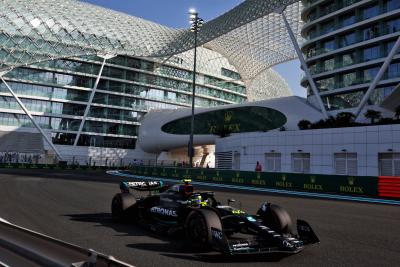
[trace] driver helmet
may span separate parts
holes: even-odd
[[[180,185],[178,190],[180,194],[186,197],[190,197],[193,194],[194,190],[193,185],[190,184],[191,180],[183,180],[184,184]]]

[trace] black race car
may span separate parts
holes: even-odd
[[[290,217],[284,209],[276,205],[268,203],[263,203],[255,215],[251,215],[230,205],[235,200],[228,200],[228,205],[223,205],[215,199],[214,192],[196,192],[189,180],[185,180],[180,183],[172,186],[164,185],[162,181],[144,181],[120,182],[121,193],[116,194],[112,200],[111,210],[113,219],[120,221],[131,221],[147,227],[154,231],[171,234],[178,233],[183,233],[190,245],[198,249],[211,249],[231,255],[238,254],[263,253],[281,252],[292,254],[300,252],[307,245],[320,242],[308,222],[297,220],[297,234],[294,233],[293,225]],[[130,189],[141,191],[150,191],[149,195],[145,197],[138,197],[130,193]]]

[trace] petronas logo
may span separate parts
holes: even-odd
[[[353,177],[348,177],[348,184],[351,186],[353,186],[355,181],[355,178]]]
[[[231,111],[227,111],[226,113],[225,111],[224,117],[224,121],[225,123],[229,123],[231,121],[233,114],[233,112]]]

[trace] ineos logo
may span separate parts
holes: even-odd
[[[211,231],[212,233],[212,237],[219,240],[222,240],[222,233],[221,231],[212,229]]]

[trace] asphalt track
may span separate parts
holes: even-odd
[[[285,207],[293,218],[302,218],[310,223],[321,240],[320,244],[309,248],[298,254],[283,258],[279,255],[240,257],[226,257],[213,253],[199,254],[184,246],[179,237],[158,236],[137,226],[113,223],[110,216],[110,202],[112,197],[118,190],[118,182],[122,179],[99,172],[48,171],[44,174],[42,170],[0,170],[0,217],[11,222],[74,244],[99,251],[140,267],[145,266],[243,266],[247,265],[256,266],[399,266],[400,258],[400,207],[380,204],[372,204],[342,201],[315,199],[256,192],[216,190],[217,196],[222,202],[231,197],[241,201],[242,209],[255,212],[262,202],[268,201]],[[2,256],[0,249],[0,262]]]

